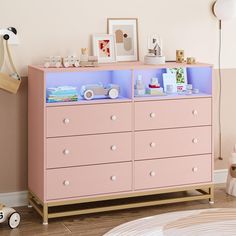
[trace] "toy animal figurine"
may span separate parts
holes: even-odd
[[[179,63],[183,63],[185,59],[184,58],[184,50],[176,50],[176,62]]]
[[[48,68],[50,67],[54,67],[58,68],[62,67],[62,57],[60,56],[49,56],[51,57],[46,57],[44,63],[44,67]]]
[[[109,85],[104,87],[102,84],[88,84],[90,85],[86,85],[82,86],[81,91],[81,96],[85,98],[86,100],[90,100],[94,98],[94,96],[106,96],[112,99],[116,99],[119,95],[120,89],[119,85],[113,84],[109,84]]]
[[[8,220],[8,224],[10,228],[14,229],[14,228],[18,227],[18,226],[20,223],[20,214],[13,209],[14,208],[5,207],[4,205],[0,204],[0,223],[2,223],[6,221],[7,220]]]
[[[81,48],[80,64],[81,67],[93,67],[98,66],[98,57],[96,56],[88,56],[87,51],[87,49],[85,48]]]
[[[65,68],[72,67],[78,67],[80,66],[78,57],[76,56],[65,56],[67,57],[63,57],[63,65]]]
[[[236,144],[234,147],[234,150],[232,154],[231,155],[229,163],[228,177],[227,178],[226,191],[229,195],[236,196]]]

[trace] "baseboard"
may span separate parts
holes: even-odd
[[[20,192],[2,193],[0,193],[0,203],[2,203],[7,206],[11,207],[26,206],[27,204],[27,197],[28,191],[22,191]],[[226,169],[223,169],[219,170],[215,170],[214,173],[214,183],[218,184],[226,182],[228,170]]]
[[[218,170],[215,170],[214,173],[214,183],[217,184],[226,183],[228,171],[227,169],[222,169]]]
[[[21,191],[19,192],[2,193],[0,193],[0,203],[1,203],[9,207],[10,207],[27,206],[27,199],[28,191]]]

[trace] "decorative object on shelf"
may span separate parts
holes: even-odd
[[[101,85],[103,84],[90,84],[82,86],[81,91],[81,96],[85,98],[84,99],[88,100],[92,100],[95,96],[106,96],[112,99],[116,99],[119,95],[120,91],[120,89],[119,85],[113,84],[109,84],[106,86]]]
[[[5,57],[5,49],[6,47],[6,51],[11,68],[13,72],[13,73],[9,75],[9,74],[1,72],[0,73],[0,88],[6,90],[4,91],[10,92],[16,94],[18,90],[21,83],[21,78],[18,72],[17,71],[12,58],[9,46],[9,40],[13,39],[12,43],[15,40],[17,32],[15,28],[11,27],[7,28],[9,29],[0,30],[0,72],[2,68],[4,63]],[[4,47],[4,43],[5,41],[5,45]]]
[[[176,62],[179,63],[183,63],[185,59],[184,58],[184,50],[176,50]]]
[[[188,65],[189,64],[196,64],[196,60],[195,57],[187,57],[186,61]]]
[[[88,56],[87,49],[88,48],[81,48],[81,51],[80,62],[79,62],[81,67],[94,67],[98,66],[98,57],[96,56]]]
[[[63,66],[62,61],[62,57],[60,56],[48,56],[50,57],[46,57],[44,61],[44,67],[47,68],[52,67],[59,68]]]
[[[165,64],[165,56],[163,56],[162,51],[162,41],[159,35],[152,35],[148,37],[148,53],[144,58],[144,63],[147,64],[154,64],[152,65],[159,64]]]
[[[135,88],[134,86],[135,90],[135,95],[137,96],[141,96],[145,95],[146,90],[145,89],[145,85],[142,79],[142,75],[138,75],[138,77],[136,81]]]
[[[2,204],[0,202],[0,223],[2,223],[6,221],[8,221],[8,224],[11,229],[17,228],[19,226],[20,222],[20,214],[17,212],[12,208],[6,207]]]
[[[146,88],[146,93],[150,95],[164,95],[163,90],[162,86],[161,88],[159,82],[158,83],[158,78],[154,77],[152,79],[151,77],[150,83],[147,89]]]
[[[176,75],[172,73],[163,73],[163,79],[164,91],[167,93],[177,93],[176,77]]]
[[[193,90],[193,94],[199,94],[199,89],[198,88],[194,88]]]
[[[229,195],[236,196],[236,144],[235,144],[233,152],[231,155],[230,159],[229,160],[229,167],[227,181],[226,187],[226,191]]]
[[[186,88],[185,94],[188,95],[192,95],[193,91],[193,87],[192,84],[188,84],[187,83]]]
[[[138,20],[135,18],[108,18],[107,23],[108,33],[114,35],[115,39],[116,53],[116,57],[117,61],[138,61],[139,57],[138,52]]]
[[[78,57],[73,55],[69,56],[63,57],[62,63],[63,61],[63,65],[65,68],[72,67],[78,67],[80,66]]]
[[[116,61],[115,46],[114,36],[113,35],[105,34],[96,34],[98,35],[93,35],[93,55],[98,57],[98,62],[101,63],[105,63],[114,62]]]
[[[77,88],[72,86],[58,86],[60,87],[47,88],[47,92],[46,90],[47,96],[47,102],[51,103],[56,102],[66,102],[77,101],[78,99],[78,95]]]
[[[187,79],[187,73],[186,68],[181,67],[179,68],[175,68],[167,69],[167,73],[170,73],[174,75],[176,80],[177,91],[178,93],[182,93],[185,89],[186,91]]]

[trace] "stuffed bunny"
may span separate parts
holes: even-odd
[[[226,187],[226,191],[229,195],[236,196],[236,144],[234,147],[234,151],[231,156],[229,162],[229,167],[227,181]]]

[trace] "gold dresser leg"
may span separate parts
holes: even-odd
[[[47,203],[45,204],[44,202],[43,207],[43,225],[48,225],[48,204]]]
[[[209,189],[209,193],[211,196],[209,199],[209,204],[213,205],[214,203],[214,186],[211,186]]]

